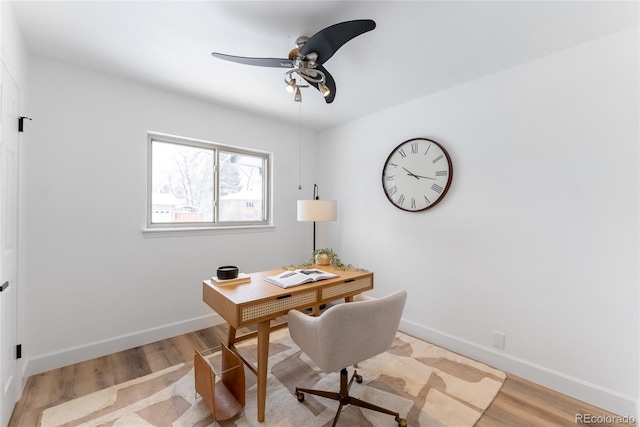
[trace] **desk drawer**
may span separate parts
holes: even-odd
[[[301,307],[307,307],[317,303],[317,293],[314,289],[307,292],[294,294],[289,297],[269,301],[258,304],[247,306],[241,308],[241,322],[243,323],[266,317],[271,317],[279,313],[285,314],[291,309]]]
[[[353,295],[373,288],[372,277],[370,276],[364,278],[346,282],[325,288],[321,289],[321,300],[324,301],[337,299],[345,295]]]

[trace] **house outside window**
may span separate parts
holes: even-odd
[[[184,228],[201,228],[266,225],[270,223],[270,184],[271,154],[247,148],[228,146],[211,142],[149,132],[148,137],[148,180],[147,227],[151,229]]]

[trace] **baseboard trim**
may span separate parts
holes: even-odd
[[[216,313],[211,314],[134,332],[48,353],[27,357],[22,367],[23,384],[29,376],[120,351],[191,332],[221,324],[225,321]]]
[[[500,352],[489,347],[485,347],[410,321],[402,320],[400,324],[400,330],[406,333],[506,372],[572,397],[618,415],[638,418],[636,403],[636,398],[585,381],[513,356]]]

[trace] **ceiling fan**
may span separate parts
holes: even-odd
[[[308,85],[299,84],[294,74],[300,77],[320,91],[325,98],[326,103],[333,102],[336,92],[336,85],[334,79],[322,65],[333,56],[340,47],[350,40],[366,32],[373,30],[377,26],[373,20],[353,20],[335,24],[320,31],[311,37],[301,36],[296,41],[297,47],[291,50],[287,58],[258,58],[234,56],[215,52],[211,55],[217,58],[247,65],[283,68],[292,68],[284,74],[284,79],[288,92],[295,93],[294,101],[301,102],[300,88],[308,87]]]

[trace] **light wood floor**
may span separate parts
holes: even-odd
[[[213,347],[226,337],[226,326],[217,326],[98,358],[33,376],[28,379],[22,398],[16,406],[9,427],[38,427],[42,411],[47,408],[71,399],[181,363],[192,361],[194,350],[201,350]],[[494,401],[476,425],[477,427],[518,426],[567,426],[580,425],[576,421],[576,414],[590,414],[594,416],[611,415],[602,410],[509,374],[503,387]],[[592,426],[629,426],[629,424],[588,424]]]

